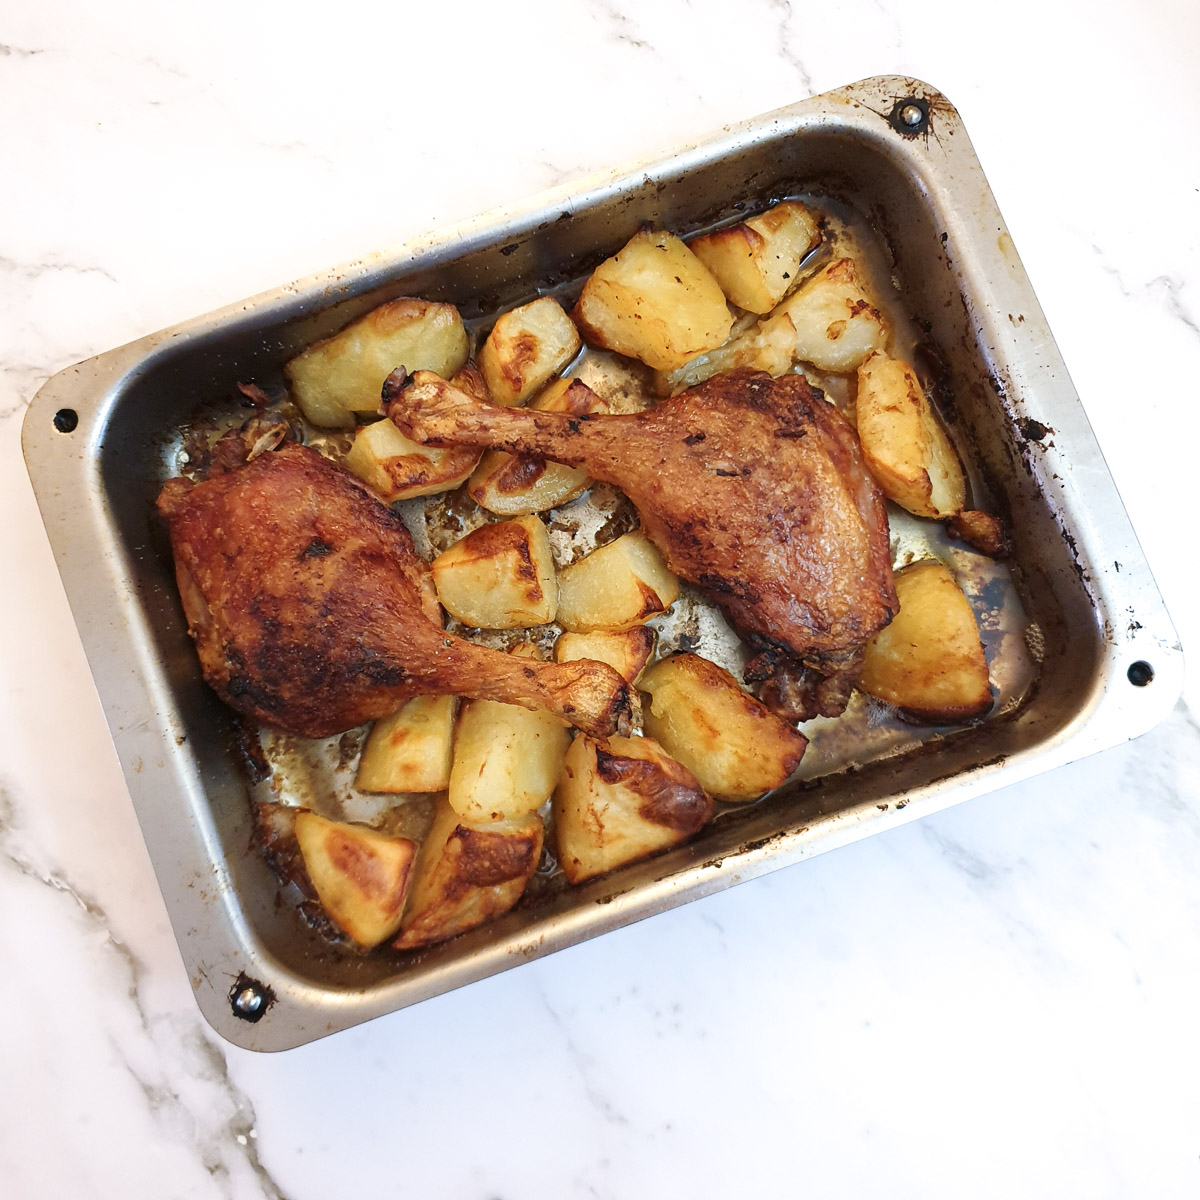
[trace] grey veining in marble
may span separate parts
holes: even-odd
[[[1188,650],[1200,634],[1191,514],[1200,418],[1192,381],[1200,376],[1199,10],[1176,0],[1103,0],[1084,11],[1064,0],[1014,0],[1002,13],[932,0],[721,4],[714,0],[387,7],[353,3],[312,17],[278,0],[187,9],[134,0],[100,8],[49,0],[0,12],[0,534],[9,570],[0,591],[0,970],[0,1188],[6,1199],[324,1200],[332,1196],[561,1197],[706,1196],[1178,1198],[1200,1194],[1200,937],[1200,746],[1194,678],[1172,717],[1139,741],[285,1055],[254,1056],[219,1043],[197,1015],[20,461],[20,416],[38,385],[70,362],[315,269],[860,77],[901,71],[929,80],[958,104]]]

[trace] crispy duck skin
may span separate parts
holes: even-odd
[[[610,668],[594,661],[557,665],[519,659],[446,634],[427,564],[418,556],[403,522],[348,473],[309,448],[289,443],[246,464],[194,484],[182,478],[166,482],[157,505],[168,524],[181,597],[207,682],[234,709],[278,728],[306,737],[326,737],[388,714],[418,694],[452,694],[549,709],[590,734],[602,736],[629,729],[632,702],[628,685]]]
[[[645,531],[664,554],[672,571],[694,583],[757,643],[830,676],[855,668],[860,647],[897,611],[884,498],[864,467],[855,432],[843,416],[798,374],[773,379],[765,373],[742,370],[718,376],[647,411],[633,415],[574,415],[486,406],[429,372],[417,372],[408,383],[399,370],[383,385],[387,415],[409,436],[435,444],[465,443],[530,454],[585,468],[596,478],[620,487],[637,507]]]

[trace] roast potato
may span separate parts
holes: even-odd
[[[559,577],[558,622],[569,632],[616,631],[629,629],[670,608],[679,594],[679,580],[668,569],[658,549],[643,534],[635,532],[623,536],[562,571]]]
[[[436,558],[430,566],[441,605],[462,623],[476,628],[511,629],[546,623],[555,619],[558,597],[554,563],[546,528],[535,515],[488,525],[471,532]]]
[[[392,715],[375,722],[361,753],[355,784],[360,791],[393,793],[430,792],[445,790],[449,782],[454,724],[457,700],[454,696],[421,696],[413,699]]]
[[[690,243],[690,248],[711,272],[730,301],[742,309],[761,314],[769,311],[796,285],[799,264],[822,241],[818,220],[802,202],[786,201],[748,220],[697,238]]]
[[[586,469],[550,462],[534,457],[492,450],[484,454],[468,485],[468,493],[482,507],[501,516],[519,516],[548,510],[578,497],[592,484]],[[574,416],[607,411],[607,404],[580,380],[562,379],[549,384],[528,407],[540,411],[566,412]]]
[[[780,305],[776,313],[785,312],[790,316],[796,331],[796,356],[822,370],[838,373],[853,372],[872,352],[884,350],[887,339],[887,330],[882,316],[867,298],[853,260],[845,256],[825,267]]]
[[[508,821],[477,823],[462,818],[443,796],[438,799],[432,827],[422,844],[398,936],[392,945],[401,950],[440,942],[508,911],[520,898],[539,861],[544,835],[542,820],[536,812]]]
[[[631,684],[635,683],[654,650],[656,634],[648,626],[638,625],[622,632],[562,633],[553,646],[555,661],[561,663],[583,660],[599,661],[611,666]]]
[[[974,549],[994,559],[1004,559],[1012,553],[1011,542],[1001,521],[990,513],[980,510],[964,510],[953,516],[945,525],[949,536],[965,541]]]
[[[414,442],[402,433],[391,421],[382,420],[358,427],[353,443],[344,460],[346,467],[361,478],[386,502],[433,494],[456,487],[467,479],[478,464],[481,452],[478,448],[466,446],[433,447]],[[453,377],[452,382],[478,399],[487,401],[489,396],[482,376],[473,363],[467,363]]]
[[[909,364],[874,353],[858,367],[857,426],[866,465],[886,495],[915,516],[938,518],[950,517],[962,509],[967,495],[964,471],[938,417]]]
[[[733,321],[722,290],[706,267],[680,239],[669,233],[644,230],[636,234],[618,254],[602,263],[587,281],[571,316],[589,343],[636,358],[659,371],[677,368],[698,354],[721,345],[728,336]]]
[[[430,370],[449,380],[466,362],[469,350],[467,333],[457,309],[453,305],[405,297],[384,304],[360,317],[334,336],[315,343],[286,364],[285,372],[290,382],[292,394],[311,424],[326,427],[352,427],[355,413],[375,413],[379,407],[383,382],[396,367],[403,366],[411,373],[420,369]]]
[[[676,370],[655,372],[654,389],[658,395],[669,396],[699,384],[716,375],[740,368],[748,368],[764,371],[775,377],[786,373],[796,361],[796,330],[788,313],[779,313],[752,326],[714,350],[698,356]]]
[[[364,826],[333,821],[307,810],[296,813],[294,831],[306,871],[323,909],[333,923],[361,948],[372,948],[393,935],[399,927],[417,847],[410,839],[388,836]]]
[[[448,789],[449,804],[461,816],[478,822],[518,817],[539,808],[551,796],[571,735],[558,717],[545,710],[530,710],[516,705],[473,698],[465,703],[457,724]]]
[[[950,723],[970,720],[988,713],[993,702],[987,665],[974,613],[948,568],[934,560],[923,560],[899,571],[894,579],[900,608],[892,622],[869,641],[859,682],[860,689],[900,708],[905,714],[923,721]]]
[[[713,815],[714,803],[690,772],[649,737],[613,737],[599,741],[583,734],[575,739],[566,755],[554,797],[553,808],[559,860],[569,882],[573,884],[680,843],[698,831]]]
[[[543,297],[501,315],[478,353],[477,359],[494,403],[505,406],[520,405],[574,359],[581,346],[581,339],[574,325],[557,301],[550,297]]]
[[[784,782],[798,766],[807,744],[805,737],[740,688],[733,676],[710,661],[693,654],[680,653],[659,661],[643,673],[638,687],[651,698],[643,708],[644,731],[694,774],[704,789],[718,799],[733,801],[752,800]]]
[[[381,420],[358,428],[354,441],[344,460],[346,467],[362,479],[386,502],[441,492],[457,486],[469,477],[480,459],[478,448],[461,446],[445,447],[424,446],[409,439],[389,420]]]

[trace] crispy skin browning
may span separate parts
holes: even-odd
[[[574,466],[585,465],[593,476],[622,488],[637,507],[646,533],[666,556],[670,570],[694,583],[743,630],[828,674],[853,658],[864,642],[888,623],[896,609],[884,500],[864,467],[853,427],[801,377],[738,371],[717,377],[639,415],[583,415],[490,409],[428,372],[418,372],[407,388],[397,374],[383,388],[389,417],[410,436],[436,444],[467,443],[538,455]]]
[[[307,737],[329,736],[392,712],[417,695],[453,694],[548,709],[588,732],[604,735],[628,726],[631,704],[628,686],[613,669],[591,661],[562,665],[524,661],[455,638],[444,632],[430,574],[401,521],[350,475],[311,449],[290,444],[243,467],[193,485],[182,478],[166,482],[157,505],[169,525],[180,592],[207,682],[232,707],[268,724]]]
[[[422,846],[399,935],[392,946],[404,950],[439,942],[508,912],[521,897],[539,862],[544,836],[543,820],[535,811],[515,819],[483,824],[459,817],[443,796],[438,802],[433,825]]]
[[[705,825],[714,815],[714,802],[691,772],[649,737],[598,739],[577,737],[564,760],[554,798],[553,809],[559,859],[569,882],[576,883],[681,843]]]
[[[951,537],[961,539],[978,551],[994,559],[1003,559],[1009,557],[1012,551],[1011,542],[1000,520],[983,510],[962,510],[946,522],[946,529]]]

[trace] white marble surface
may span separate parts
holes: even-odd
[[[933,1],[572,3],[302,6],[214,0],[204,6],[46,1],[0,6],[0,494],[5,581],[0,591],[0,1194],[7,1198],[177,1198],[777,1196],[864,1197],[1194,1197],[1200,1194],[1200,691],[1193,680],[1171,719],[1137,742],[296,1051],[263,1057],[224,1045],[198,1017],[21,463],[17,436],[25,404],[50,373],[118,343],[359,253],[869,74],[910,73],[937,85],[959,106],[1187,647],[1198,643],[1193,505],[1200,342],[1200,12],[1190,0],[1014,0],[999,10]]]

